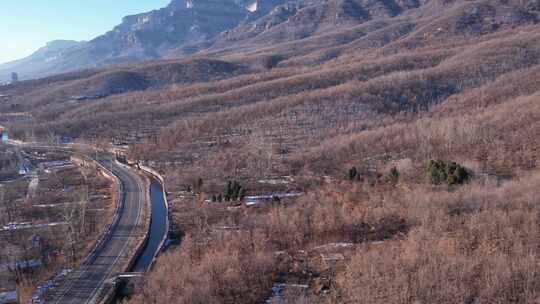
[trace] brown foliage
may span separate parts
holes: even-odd
[[[485,185],[472,185],[454,193],[426,193],[418,190],[402,199],[412,218],[419,224],[404,240],[389,242],[379,246],[364,246],[353,256],[345,271],[338,275],[339,289],[345,303],[408,303],[425,302],[448,303],[533,303],[540,295],[538,220],[538,203],[540,198],[535,190],[540,184],[540,176],[535,174],[497,188]]]
[[[250,243],[245,242],[245,236],[233,236],[223,239],[219,243],[208,247],[189,236],[183,240],[181,247],[161,257],[144,286],[144,291],[132,299],[132,303],[246,303],[255,303],[261,301],[271,288],[272,280],[272,259],[266,254],[260,251]]]

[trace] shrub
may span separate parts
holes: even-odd
[[[279,62],[283,60],[282,56],[278,55],[270,55],[262,58],[262,64],[265,69],[269,70],[275,67],[279,64]]]
[[[253,252],[249,236],[242,235],[226,237],[222,242],[211,243],[211,248],[203,248],[196,243],[196,239],[191,235],[187,235],[179,250],[172,250],[160,256],[148,279],[143,282],[144,289],[132,298],[128,303],[177,303],[181,304],[196,303],[206,303],[210,304],[225,303],[236,303],[240,304],[257,303],[262,303],[267,296],[272,287],[273,276],[271,271],[274,267],[271,254],[260,252],[260,248],[256,248],[257,252]]]
[[[399,180],[400,174],[397,168],[395,167],[393,167],[390,171],[388,175],[388,179],[391,183],[396,184],[397,184]]]
[[[468,181],[470,177],[469,172],[462,166],[454,162],[450,162],[441,160],[431,160],[428,165],[428,176],[431,183],[435,185],[440,185],[445,183],[448,185],[459,185],[464,183]]]

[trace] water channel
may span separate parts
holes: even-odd
[[[131,270],[133,272],[145,272],[151,265],[155,257],[159,252],[164,241],[167,236],[168,228],[168,212],[163,190],[161,184],[151,177],[150,193],[151,203],[151,218],[149,236],[146,245]]]

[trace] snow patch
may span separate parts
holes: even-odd
[[[254,206],[259,204],[266,200],[271,200],[275,198],[283,199],[284,198],[290,198],[299,197],[305,194],[302,192],[290,192],[288,193],[266,193],[257,195],[247,196],[245,198],[246,203],[244,204],[247,206]]]
[[[349,248],[354,247],[354,244],[352,243],[341,242],[339,243],[330,243],[319,246],[314,248],[316,250],[326,249],[335,248]]]
[[[278,185],[289,184],[293,181],[292,177],[288,176],[284,176],[283,178],[273,178],[261,179],[257,181],[258,183],[265,184]]]
[[[253,206],[259,204],[259,202],[254,200],[250,200],[252,201],[247,201],[246,204],[246,206]]]
[[[290,284],[278,283],[274,283],[272,287],[272,291],[271,296],[264,302],[267,304],[272,304],[285,303],[284,298],[285,289],[288,288],[295,289],[306,290],[310,287],[309,286],[304,284]]]
[[[28,186],[28,189],[27,198],[33,197],[36,193],[39,185],[39,178],[37,174],[36,174],[34,175],[33,175],[31,180]]]
[[[16,230],[33,229],[46,228],[51,227],[68,225],[68,223],[66,222],[58,222],[43,224],[36,224],[36,225],[26,222],[20,223],[12,222],[14,223],[9,223],[1,228],[0,231],[11,231]]]
[[[23,270],[21,269],[35,268],[40,267],[42,264],[42,260],[38,258],[34,259],[17,261],[9,263],[0,264],[0,270],[3,272],[9,271],[13,271],[18,269]]]
[[[341,261],[345,259],[344,255],[340,253],[332,253],[330,254],[321,254],[321,258],[326,262],[332,262]]]
[[[275,197],[281,198],[285,198],[298,197],[303,195],[305,193],[301,192],[291,192],[289,193],[273,193],[257,195],[250,196],[246,196],[245,199],[249,201],[259,200],[264,199],[271,199]]]
[[[0,303],[17,303],[18,299],[18,294],[16,290],[14,291],[0,292]]]
[[[46,64],[47,63],[57,60],[59,57],[60,56],[52,56],[45,59]]]

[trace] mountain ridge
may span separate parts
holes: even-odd
[[[37,78],[55,74],[89,68],[99,68],[114,64],[130,63],[163,58],[169,49],[176,48],[183,44],[196,43],[216,35],[226,29],[234,27],[247,17],[250,12],[243,6],[241,1],[191,0],[174,0],[166,7],[148,12],[127,16],[123,18],[121,23],[108,32],[89,41],[61,49],[61,52],[50,58],[45,58],[38,56],[32,56],[0,65],[0,79],[9,79],[10,72],[18,72],[21,79]],[[47,50],[51,49],[51,45],[41,48]],[[50,63],[54,59],[54,66]]]
[[[540,5],[538,1],[503,1],[496,5],[488,1],[432,0],[262,0],[173,0],[166,7],[148,12],[124,17],[121,23],[108,32],[87,42],[80,42],[55,51],[42,51],[51,55],[47,57],[34,55],[24,59],[0,65],[0,79],[9,79],[10,72],[18,72],[21,79],[37,78],[76,70],[137,63],[152,60],[170,59],[174,60],[188,57],[213,56],[223,57],[234,56],[241,50],[246,61],[253,61],[248,50],[253,49],[258,59],[261,52],[269,52],[268,56],[279,55],[280,61],[292,63],[287,57],[290,50],[279,47],[298,45],[294,50],[304,49],[312,54],[311,58],[301,58],[296,54],[296,62],[302,61],[315,63],[330,60],[347,51],[347,43],[358,38],[358,27],[366,28],[365,34],[372,36],[381,31],[378,38],[369,40],[369,44],[392,42],[399,35],[405,39],[399,43],[418,44],[428,44],[435,40],[458,35],[481,35],[496,31],[501,28],[529,23],[537,23],[540,18]],[[318,59],[314,57],[313,47],[309,50],[299,41],[317,41],[323,45],[327,43],[321,37],[331,37],[336,47],[332,50],[321,51]],[[405,37],[412,30],[412,26],[426,28],[422,37],[417,36]],[[450,14],[444,18],[438,18],[438,14]]]
[[[203,50],[234,46],[237,41],[260,36],[258,41],[267,39],[271,42],[279,42],[298,39],[320,33],[333,27],[343,27],[361,23],[369,19],[370,15],[393,16],[410,7],[418,6],[417,0],[391,1],[325,0],[173,0],[166,7],[138,14],[125,16],[120,24],[109,31],[87,42],[64,48],[61,52],[50,58],[35,56],[0,65],[0,79],[6,79],[11,72],[18,72],[21,79],[37,78],[55,74],[89,68],[100,68],[111,65],[139,62],[164,58],[179,58],[188,56]],[[388,10],[382,13],[378,10]],[[277,37],[268,39],[272,35]]]

